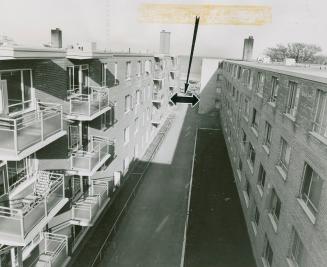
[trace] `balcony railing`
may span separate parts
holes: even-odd
[[[164,74],[163,70],[159,69],[158,70],[154,70],[153,75],[153,79],[155,80],[159,80],[164,79]]]
[[[75,171],[80,175],[91,176],[112,156],[114,156],[114,144],[113,142],[103,138],[95,136],[91,136],[91,139],[89,144],[87,150],[79,150],[73,153],[71,157],[71,169]]]
[[[10,207],[0,207],[0,243],[11,245],[25,245],[32,240],[35,235],[49,222],[64,205],[67,201],[64,195],[64,176],[59,174],[44,172],[37,172],[35,182],[28,187],[14,198],[10,200]],[[47,176],[47,185],[43,182],[39,184],[39,178]],[[39,194],[41,189],[44,194]]]
[[[39,256],[35,262],[31,267],[36,267],[40,266],[49,267],[59,267],[63,266],[68,256],[68,237],[64,235],[50,233],[43,233],[44,237],[40,244],[40,252]]]
[[[4,117],[0,118],[0,159],[11,160],[19,160],[25,157],[53,141],[64,135],[66,133],[63,129],[63,118],[62,105],[39,102],[35,104],[35,109],[31,111],[22,114],[18,114],[13,117],[5,118]]]
[[[152,95],[152,102],[161,103],[163,101],[164,95],[159,92],[154,92]]]
[[[75,93],[71,94],[70,99],[70,113],[68,117],[72,119],[80,120],[84,121],[88,121],[92,120],[110,109],[109,94],[109,89],[106,87],[90,87],[85,89],[83,93]]]
[[[154,124],[160,124],[163,118],[163,114],[161,113],[153,113],[151,118],[151,122]]]
[[[84,226],[90,226],[94,223],[102,209],[108,202],[109,198],[109,181],[103,181],[105,180],[98,181],[94,180],[92,181],[91,194],[85,197],[77,202],[72,206],[72,223]]]

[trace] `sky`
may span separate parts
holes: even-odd
[[[95,41],[99,48],[109,47],[112,51],[127,51],[130,47],[132,52],[158,52],[159,42],[159,34],[161,30],[171,31],[171,52],[177,55],[189,53],[193,31],[193,25],[177,24],[162,24],[142,23],[139,18],[139,6],[146,1],[138,0],[6,0],[0,0],[0,35],[6,35],[12,38],[19,44],[30,45],[42,44],[50,42],[50,29],[58,27],[62,29],[64,46],[83,41]],[[218,0],[214,1],[206,0],[182,0],[178,1],[164,0],[147,0],[146,3],[209,4],[259,4],[272,6],[272,23],[261,26],[206,25],[200,25],[194,55],[230,58],[238,58],[242,56],[243,39],[250,35],[254,35],[254,57],[262,55],[264,50],[279,43],[298,42],[312,43],[321,46],[324,54],[327,54],[327,20],[326,16],[327,0]]]

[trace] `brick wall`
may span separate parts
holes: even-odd
[[[272,266],[287,266],[286,259],[291,241],[292,226],[296,229],[304,246],[303,266],[324,266],[327,260],[327,209],[325,204],[327,196],[327,186],[325,181],[327,177],[327,145],[322,143],[311,134],[316,90],[320,89],[327,90],[326,84],[312,81],[302,78],[243,65],[239,63],[244,68],[251,69],[254,74],[259,70],[265,73],[266,77],[262,98],[255,93],[256,74],[253,83],[253,89],[249,91],[247,82],[231,76],[229,72],[224,69],[224,76],[240,94],[238,103],[226,85],[226,81],[222,92],[224,104],[221,113],[221,118],[224,123],[224,133],[245,218],[258,266],[263,266],[261,258],[264,244],[264,237],[266,233],[274,253]],[[303,209],[299,204],[297,198],[300,192],[304,162],[308,163],[320,176],[324,181],[315,223],[312,223]],[[284,115],[286,103],[288,96],[288,81],[295,81],[300,89],[299,108],[294,122]],[[282,178],[276,167],[279,159],[281,136],[291,145],[291,158],[286,180]],[[268,215],[272,188],[274,188],[282,203],[280,217],[277,224],[277,232],[273,227]],[[245,151],[242,151],[240,143],[241,139],[240,128],[246,132],[248,141],[252,144],[256,152],[256,159],[252,174],[247,162],[247,152],[248,144],[245,145]],[[279,91],[275,108],[267,102],[270,93],[272,76],[279,77]],[[272,144],[268,155],[263,147],[264,132],[266,120],[272,125]],[[266,171],[266,181],[262,197],[257,187],[258,171],[261,163]],[[259,120],[258,137],[251,128],[251,119],[253,106],[258,112]],[[260,211],[260,222],[255,236],[252,225],[255,203]],[[248,208],[246,205],[243,193],[245,185],[245,176],[249,180],[251,187],[251,194]],[[250,114],[248,120],[244,119],[243,102],[245,96],[250,97]],[[237,170],[239,157],[243,161],[242,180],[239,180]],[[232,116],[229,115],[226,101],[230,102]],[[232,134],[228,142],[229,131]]]

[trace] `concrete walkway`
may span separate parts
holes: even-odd
[[[241,209],[235,186],[224,141],[220,129],[218,113],[202,115],[197,114],[196,109],[186,109],[186,106],[179,106],[177,112],[175,121],[144,176],[135,197],[122,220],[116,233],[109,244],[99,265],[103,267],[180,267],[182,257],[186,267],[255,267]],[[196,133],[198,128],[209,128],[205,130],[199,130],[194,166],[190,216],[186,242],[185,258],[183,256],[184,232],[187,215],[188,196],[192,167]]]
[[[186,110],[186,106],[179,106],[174,123],[143,178],[142,183],[139,188],[136,196],[129,208],[119,227],[119,229],[109,246],[102,261],[101,266],[120,266],[165,267],[180,266],[184,236],[184,230],[186,218],[188,192],[192,166],[196,131],[198,126],[218,128],[218,119],[216,115],[210,116],[199,116],[194,110],[190,109]]]
[[[187,235],[185,258],[184,267],[251,267],[256,266],[252,253],[251,247],[238,195],[234,181],[225,143],[222,132],[215,130],[207,130],[199,129],[197,134],[196,155],[196,159],[194,165],[193,178],[190,207],[190,214]]]

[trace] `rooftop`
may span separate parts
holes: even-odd
[[[327,83],[327,66],[323,65],[310,64],[306,64],[286,65],[282,63],[265,63],[245,61],[226,60],[229,62],[241,65],[260,69],[279,73],[296,77],[304,79],[323,83]]]

